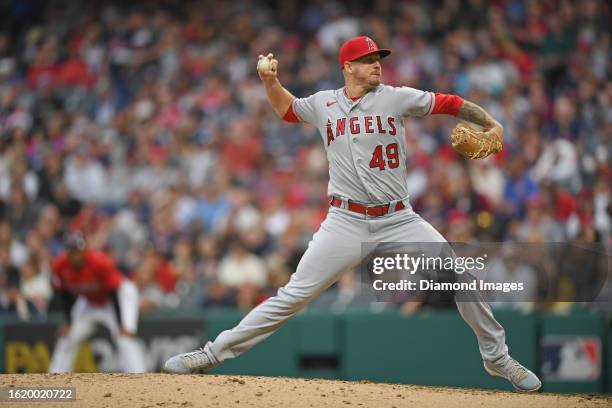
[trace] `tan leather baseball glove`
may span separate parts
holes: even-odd
[[[495,127],[487,131],[479,131],[472,128],[464,123],[460,123],[452,130],[451,137],[451,142],[454,149],[463,156],[470,159],[482,159],[487,157],[492,154],[502,151],[503,129],[499,127]]]

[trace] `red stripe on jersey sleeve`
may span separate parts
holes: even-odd
[[[435,102],[434,107],[431,114],[447,114],[457,116],[463,103],[463,99],[461,97],[454,95],[435,93]]]
[[[293,109],[293,101],[289,106],[289,107],[283,118],[284,121],[292,123],[298,123],[301,121],[300,120],[296,114]]]

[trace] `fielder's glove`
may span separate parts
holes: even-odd
[[[502,151],[503,129],[499,127],[495,127],[487,131],[479,131],[474,129],[463,123],[456,126],[452,131],[451,136],[451,142],[454,149],[463,156],[470,159],[482,159],[487,157],[492,154]]]

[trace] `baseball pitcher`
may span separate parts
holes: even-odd
[[[341,89],[322,91],[304,98],[296,98],[282,86],[277,77],[278,61],[271,55],[259,56],[258,71],[272,108],[284,121],[309,123],[319,129],[329,162],[329,185],[330,207],[327,217],[313,237],[295,272],[286,286],[279,289],[277,294],[255,308],[234,328],[223,332],[213,341],[196,351],[175,356],[165,362],[164,371],[174,373],[192,373],[206,370],[243,353],[272,334],[315,297],[332,285],[340,276],[367,256],[362,250],[362,242],[446,243],[440,233],[413,211],[408,199],[404,118],[438,114],[452,115],[479,126],[482,130],[478,131],[464,124],[458,125],[452,132],[451,143],[458,152],[471,159],[481,159],[502,150],[503,127],[482,108],[457,96],[423,91],[407,87],[392,87],[381,83],[381,59],[389,55],[392,51],[379,48],[371,38],[360,36],[349,40],[340,47],[339,63],[346,84]],[[541,386],[539,379],[509,355],[503,328],[495,319],[489,306],[478,296],[478,301],[456,302],[460,314],[476,334],[485,369],[489,374],[507,379],[519,391],[537,391]]]

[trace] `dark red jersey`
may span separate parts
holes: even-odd
[[[117,290],[122,280],[122,274],[115,266],[111,258],[103,253],[91,250],[85,250],[85,259],[83,263],[79,268],[75,268],[69,261],[66,253],[62,253],[54,260],[53,267],[53,286],[58,290],[67,291],[76,295],[83,295],[92,303],[100,305],[105,304],[108,300],[111,294]]]

